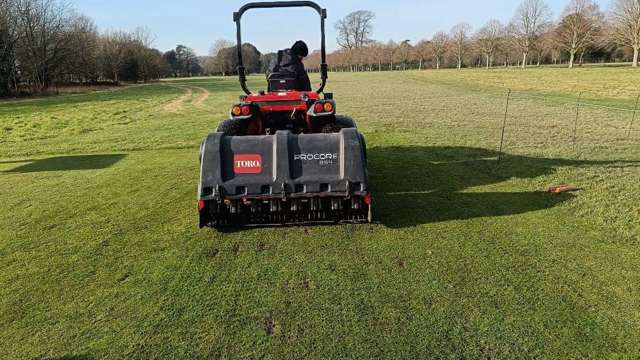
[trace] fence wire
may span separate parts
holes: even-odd
[[[603,99],[600,94],[576,91],[573,95],[544,94],[493,88],[470,88],[455,82],[449,83],[429,78],[408,75],[401,83],[391,82],[384,78],[374,80],[371,86],[353,92],[348,83],[338,84],[335,91],[340,93],[340,111],[354,116],[362,130],[374,136],[374,142],[382,146],[397,146],[401,144],[413,144],[419,146],[445,148],[467,148],[472,153],[488,153],[479,150],[490,150],[497,158],[499,153],[527,156],[576,159],[612,160],[623,159],[640,160],[640,96],[632,99]],[[385,135],[391,131],[400,137],[393,139]]]
[[[502,97],[502,101],[497,101],[495,94],[491,103],[487,105],[487,97],[482,95],[434,97],[425,99],[433,104],[429,112],[447,116],[446,128],[455,133],[457,141],[464,145],[495,147],[499,158],[504,154],[530,155],[551,157],[607,159],[640,159],[640,95],[632,108],[614,105],[595,104],[584,100],[584,93],[577,94],[574,100],[556,97],[535,95],[507,90]],[[442,122],[430,121],[428,116],[426,120],[434,130],[442,126]]]

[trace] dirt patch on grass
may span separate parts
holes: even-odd
[[[171,101],[164,106],[164,111],[172,113],[177,113],[183,110],[184,104],[190,100],[192,105],[199,108],[204,108],[204,102],[210,97],[210,92],[206,89],[202,87],[190,86],[185,86],[169,85],[169,86],[183,90],[184,92],[181,96]],[[194,99],[194,91],[198,92],[197,96]]]
[[[209,249],[206,254],[208,258],[214,258],[218,255],[219,251],[219,249],[215,248],[211,248],[213,249]]]
[[[271,319],[268,319],[265,323],[265,330],[267,335],[270,336],[276,336],[279,331],[279,327],[275,320]]]
[[[125,273],[120,275],[117,279],[118,282],[123,282],[128,279],[131,275],[131,273],[129,272],[125,272]]]
[[[184,90],[184,94],[179,97],[166,104],[164,108],[165,112],[176,113],[182,111],[183,107],[183,103],[187,101],[191,98],[193,94],[193,89],[186,87],[182,87],[174,86],[183,90]]]
[[[305,290],[308,290],[312,288],[313,286],[313,284],[311,280],[309,279],[305,279],[302,285]]]
[[[201,92],[200,93],[197,98],[193,101],[193,105],[199,108],[204,108],[203,103],[209,98],[210,94],[208,90],[204,88],[200,87],[192,87],[192,88],[197,90]]]
[[[265,243],[261,241],[257,245],[257,252],[263,252],[269,249],[269,246]]]

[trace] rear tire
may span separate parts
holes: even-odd
[[[360,139],[361,141],[364,158],[365,162],[365,166],[368,166],[367,153],[367,148],[365,139],[363,135],[361,134],[359,134]]]
[[[228,136],[241,136],[246,135],[246,125],[244,121],[240,119],[228,119],[219,124],[216,132],[221,132]]]
[[[199,150],[199,154],[198,159],[200,165],[202,162],[202,157],[204,149],[204,147],[206,139],[202,141]]]
[[[341,129],[348,128],[356,128],[355,122],[351,117],[340,115],[335,115],[335,122],[327,123],[329,124],[324,125],[322,129],[322,133],[335,133],[340,132]]]
[[[335,116],[336,120],[336,124],[337,124],[342,128],[356,128],[356,125],[354,120],[350,117],[342,115],[337,115]]]

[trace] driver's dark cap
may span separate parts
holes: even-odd
[[[300,40],[295,42],[291,48],[294,54],[303,57],[307,57],[309,52],[307,44],[303,41]]]

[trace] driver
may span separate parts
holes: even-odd
[[[304,41],[299,40],[294,43],[291,48],[278,51],[277,56],[270,65],[270,74],[274,73],[285,72],[291,73],[295,78],[294,90],[303,91],[311,91],[311,86],[309,78],[302,61],[309,53],[308,47]]]

